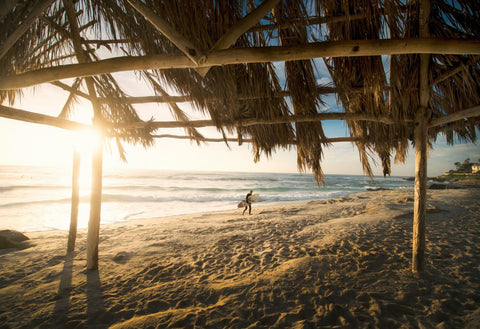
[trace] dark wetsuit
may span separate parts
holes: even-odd
[[[246,196],[245,203],[246,201],[246,203],[243,213],[244,214],[248,207],[249,211],[249,214],[251,214],[251,203],[250,198],[252,195],[252,194],[250,191]]]

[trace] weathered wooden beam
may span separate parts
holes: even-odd
[[[473,63],[474,63],[479,59],[474,57],[463,63],[461,63],[447,71],[442,74],[432,81],[432,86],[437,84],[466,69],[467,69],[467,67]]]
[[[381,40],[364,40],[319,42],[293,46],[280,46],[249,48],[236,48],[216,51],[210,54],[202,66],[217,66],[233,64],[304,60],[322,57],[343,57],[372,56],[415,53],[424,54],[430,53],[445,54],[473,54],[480,55],[480,40],[457,40],[433,38],[425,38],[421,39]],[[72,64],[30,71],[17,75],[0,77],[0,90],[8,90],[17,89],[68,78],[91,76],[117,72],[127,71],[157,69],[171,69],[194,68],[198,67],[186,56],[175,54],[132,57],[131,56],[111,58],[89,63]]]
[[[11,48],[30,27],[34,22],[46,9],[54,0],[43,0],[35,4],[35,6],[31,5],[32,11],[28,16],[13,33],[10,34],[3,43],[0,49],[0,59],[4,57],[5,55]]]
[[[179,135],[167,134],[162,134],[158,135],[154,135],[151,137],[160,139],[164,138],[171,139],[182,139],[194,141],[209,142],[236,142],[239,140],[236,138],[225,138],[227,139],[219,138],[207,138],[195,139],[190,136]],[[245,139],[242,141],[247,142],[252,142],[252,139]]]
[[[163,34],[180,50],[197,66],[203,61],[205,57],[202,53],[191,41],[187,39],[177,31],[166,21],[160,17],[155,13],[147,6],[140,1],[136,0],[127,0],[130,5],[137,11],[145,17],[156,29]]]
[[[128,44],[132,42],[132,40],[126,39],[89,39],[87,40],[83,39],[82,42],[82,44],[96,44],[100,45],[119,44]]]
[[[320,113],[316,115],[304,116],[293,115],[286,117],[281,117],[269,119],[250,119],[238,120],[228,123],[224,123],[224,125],[241,126],[265,125],[295,122],[309,122],[327,120],[354,120],[380,122],[387,124],[391,124],[395,123],[393,119],[385,115],[377,116],[360,113]],[[44,124],[70,130],[91,129],[92,126],[76,122],[42,114],[31,112],[0,105],[0,117],[2,117],[39,124]],[[204,127],[212,127],[216,126],[214,120],[195,120],[193,121],[164,121],[142,122],[123,124],[116,124],[104,122],[105,126],[119,128],[130,129],[141,128],[150,125],[156,128],[184,128],[193,127],[197,128]]]
[[[71,93],[82,97],[88,100],[91,100],[89,95],[66,84],[59,81],[54,81],[50,83]]]
[[[336,138],[321,139],[320,142],[325,143],[348,142],[354,142],[359,140],[358,138],[348,137],[338,137]],[[239,142],[240,139],[236,138],[225,138],[227,139],[219,138],[203,138],[197,140],[204,142]],[[189,136],[184,136],[168,134],[162,134],[160,135],[154,135],[151,137],[158,138],[183,139],[197,141]],[[252,143],[254,139],[241,139],[241,141],[247,143]],[[295,145],[297,141],[293,140],[290,144]]]
[[[394,124],[395,122],[392,118],[386,115],[373,115],[365,113],[339,113],[333,112],[331,113],[319,113],[315,115],[295,115],[266,119],[255,119],[257,118],[236,120],[231,122],[225,122],[221,125],[242,126],[244,127],[258,125],[266,125],[299,122],[312,122],[326,120],[348,120],[369,121],[378,122],[386,124]],[[128,129],[141,128],[147,125],[154,128],[168,128],[205,127],[216,126],[214,120],[195,120],[193,121],[164,121],[142,122],[119,124],[108,124],[109,126],[114,127]],[[407,120],[406,122],[411,122]]]
[[[123,103],[132,104],[155,103],[173,103],[190,102],[194,100],[193,97],[184,95],[178,96],[172,96],[147,96],[127,97],[114,99],[102,98],[99,99],[101,103],[119,102]],[[337,92],[337,88],[329,87],[319,86],[316,92],[319,94],[332,94]],[[248,100],[265,99],[268,98],[264,95],[238,95],[237,100]],[[287,90],[282,90],[271,97],[286,97],[290,96],[290,92]],[[213,102],[221,99],[217,97],[206,97],[205,100]],[[66,90],[71,91],[71,90],[55,82],[51,83],[57,85]],[[358,90],[360,93],[361,89]],[[82,96],[81,94],[78,95]]]
[[[79,31],[81,31],[85,30],[89,28],[99,22],[95,19],[91,21],[84,25],[79,28]]]
[[[273,124],[293,122],[304,122],[328,120],[356,120],[382,122],[386,124],[391,124],[395,122],[387,116],[378,117],[366,114],[350,113],[321,113],[316,116],[291,116],[283,118],[278,118],[270,120],[251,119],[245,120],[240,120],[230,123],[232,125],[239,125],[246,126],[266,124]],[[0,105],[0,117],[38,124],[49,125],[64,129],[71,130],[91,129],[91,126],[73,121],[37,113]],[[434,119],[427,124],[427,128],[431,128],[467,118],[480,116],[480,105],[439,118]],[[214,120],[197,120],[188,122],[176,121],[153,122],[153,125],[157,128],[175,128],[198,127],[204,127],[215,126]],[[136,128],[143,127],[147,123],[141,122],[136,124],[121,125],[107,124],[108,126],[112,126],[126,128]],[[412,121],[406,120],[407,123]]]
[[[218,50],[224,49],[228,49],[239,37],[250,29],[254,25],[259,22],[261,18],[265,16],[271,9],[277,5],[280,0],[266,0],[254,10],[246,16],[240,20],[225,33],[214,45],[210,50],[209,53]],[[205,76],[209,72],[210,67],[203,67],[196,70],[201,76]]]
[[[386,115],[373,115],[365,113],[349,113],[331,112],[326,113],[320,113],[313,115],[293,115],[285,117],[281,117],[268,119],[255,119],[257,118],[237,120],[234,125],[241,126],[250,126],[262,124],[277,124],[281,123],[302,122],[309,122],[327,120],[345,120],[368,121],[378,122],[386,124],[394,124],[395,122],[392,118]]]
[[[91,126],[76,122],[42,114],[31,112],[26,111],[2,105],[0,105],[0,117],[27,122],[39,124],[47,125],[69,130],[75,130],[90,129]]]
[[[463,120],[467,118],[475,117],[479,117],[480,115],[480,105],[477,106],[457,112],[438,118],[436,118],[430,121],[427,125],[428,128],[436,127],[442,125],[446,124],[460,120]]]
[[[185,95],[173,96],[139,96],[125,97],[113,99],[103,98],[99,98],[100,103],[108,103],[117,102],[129,104],[161,103],[173,103],[190,102],[194,101],[193,97]],[[337,92],[338,88],[332,87],[318,86],[315,92],[319,94],[333,94]],[[238,95],[236,99],[239,100],[252,100],[267,99],[267,96],[263,95]],[[57,82],[52,82],[52,84],[56,85],[66,90],[77,94],[83,97],[89,96],[81,92],[76,92],[70,87],[64,84]],[[291,92],[287,90],[282,90],[269,97],[289,97]],[[370,92],[369,88],[361,87],[359,88],[350,89],[354,92],[362,93],[363,92]],[[211,102],[221,100],[219,97],[206,97],[204,101]],[[371,91],[375,92],[379,89],[371,87]],[[384,90],[388,91],[390,87],[386,85]]]

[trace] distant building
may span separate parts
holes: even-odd
[[[473,164],[472,167],[472,172],[473,174],[478,173],[480,172],[480,164]]]

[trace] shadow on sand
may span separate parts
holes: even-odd
[[[52,323],[54,327],[61,327],[65,325],[68,321],[68,314],[70,307],[70,296],[72,288],[72,275],[73,263],[76,253],[74,252],[70,252],[66,254],[63,269],[61,274],[59,286],[55,297],[56,301],[54,309],[52,316]]]
[[[99,269],[95,270],[87,270],[86,275],[87,273],[87,324],[88,328],[107,328],[110,320],[106,315],[105,305],[103,291],[100,278]]]
[[[73,265],[76,252],[70,252],[65,256],[65,260],[56,297],[56,301],[49,328],[71,328],[84,327],[86,319],[87,328],[107,328],[110,321],[106,316],[103,291],[101,283],[99,270],[87,270],[84,272],[86,275],[86,315],[84,306],[79,310],[70,310],[75,305],[71,305],[72,285]]]

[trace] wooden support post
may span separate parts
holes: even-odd
[[[103,164],[103,135],[95,146],[95,150],[92,159],[92,175],[91,192],[90,209],[87,238],[87,270],[93,270],[98,268],[98,255],[99,237],[101,213],[102,186]]]
[[[87,237],[87,270],[94,270],[98,268],[98,251],[101,210],[102,188],[103,160],[103,140],[104,136],[103,132],[101,111],[101,107],[97,98],[94,80],[91,78],[86,78],[85,80],[89,96],[91,100],[94,113],[93,124],[94,129],[99,133],[101,137],[94,145],[94,153],[92,157],[92,181],[90,201],[90,212]],[[65,10],[71,29],[70,33],[78,61],[83,64],[89,62],[88,51],[85,51],[82,45],[75,9],[74,0],[63,0]]]
[[[413,238],[412,259],[412,271],[415,273],[424,271],[425,265],[424,259],[425,249],[426,204],[427,162],[427,116],[430,117],[429,105],[431,90],[429,78],[429,70],[430,54],[421,54],[420,59],[419,82],[419,107],[415,116],[414,131],[415,155],[415,181],[414,204]],[[429,21],[431,5],[429,0],[422,0],[420,3],[419,24],[420,32],[420,37],[429,37],[429,29],[428,25]]]
[[[427,132],[425,110],[426,109],[422,108],[417,112],[415,123],[414,135],[415,147],[415,176],[414,199],[413,241],[412,260],[412,271],[416,273],[424,271],[425,236],[426,214],[426,193],[427,171]]]
[[[74,148],[73,159],[72,184],[71,214],[69,233],[67,247],[67,253],[74,251],[77,231],[78,214],[79,202],[79,184],[80,164],[81,160],[80,153],[76,147]]]

